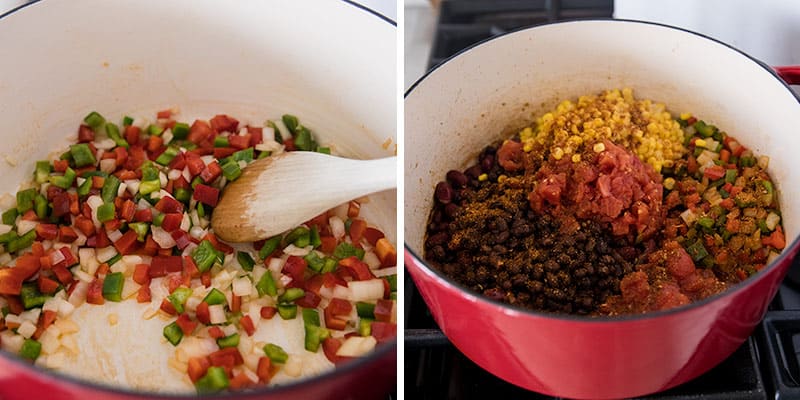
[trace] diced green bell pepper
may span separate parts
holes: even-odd
[[[102,291],[103,297],[107,300],[115,302],[120,302],[122,299],[122,292],[124,284],[125,278],[122,272],[116,272],[106,275],[103,285]]]
[[[38,194],[34,199],[34,210],[38,218],[43,220],[47,218],[49,211],[49,207],[47,199],[42,194]]]
[[[204,272],[209,270],[217,259],[219,255],[218,252],[208,240],[204,240],[192,251],[191,256],[195,262],[200,272]]]
[[[20,291],[20,299],[23,305],[24,309],[28,310],[36,307],[40,307],[44,305],[47,300],[48,300],[49,296],[43,294],[39,291],[37,283],[24,283]]]
[[[34,199],[37,193],[36,189],[31,188],[19,191],[18,191],[16,195],[17,205],[17,209],[19,214],[23,214],[28,211],[32,209],[34,205]]]
[[[371,334],[371,325],[374,320],[370,318],[367,318],[363,317],[359,319],[358,332],[358,334],[363,337],[370,336]]]
[[[70,146],[70,153],[74,162],[75,166],[79,168],[84,166],[95,165],[97,161],[94,155],[89,147],[86,143],[81,143]]]
[[[128,224],[128,227],[137,233],[137,240],[143,243],[146,239],[146,236],[149,230],[149,224],[145,222],[134,222]]]
[[[184,306],[189,297],[192,295],[193,290],[185,287],[178,287],[167,298],[174,307],[178,313],[184,313]]]
[[[259,251],[259,259],[265,259],[277,249],[280,244],[281,240],[281,235],[277,235],[273,237],[266,240]]]
[[[210,305],[225,304],[227,301],[226,296],[219,289],[213,288],[206,296],[203,301]]]
[[[115,206],[113,202],[109,203],[105,203],[101,205],[97,208],[97,217],[98,221],[103,222],[109,221],[115,219]]]
[[[75,171],[72,168],[68,167],[63,175],[59,175],[51,176],[49,178],[50,183],[54,185],[63,189],[69,189],[72,185],[77,175]]]
[[[343,259],[351,256],[355,256],[360,259],[363,259],[365,251],[345,242],[342,242],[335,247],[333,256],[338,259]]]
[[[220,349],[230,347],[235,347],[239,345],[240,337],[238,333],[231,334],[233,335],[220,338],[216,341]]]
[[[301,298],[305,296],[305,291],[300,288],[287,288],[284,293],[280,295],[278,299],[279,303],[289,303]]]
[[[237,254],[237,260],[243,269],[248,272],[252,271],[255,264],[254,260],[248,253],[239,251]]]
[[[195,387],[199,395],[202,394],[219,392],[229,387],[230,383],[224,368],[213,366],[208,368],[206,374],[195,382]]]
[[[14,225],[19,214],[17,208],[11,208],[2,213],[2,223],[6,225]]]
[[[107,122],[105,126],[105,130],[108,136],[114,141],[117,146],[130,147],[128,143],[120,134],[119,128],[115,123]]]
[[[181,140],[186,139],[190,131],[190,126],[186,123],[178,122],[173,126],[172,131],[174,139]]]
[[[52,167],[50,162],[46,160],[36,162],[36,168],[34,174],[36,183],[41,184],[48,182],[49,175],[52,170]]]
[[[175,321],[165,327],[163,331],[164,336],[173,346],[177,346],[181,342],[183,335],[183,330],[179,327]]]
[[[31,361],[35,361],[41,353],[41,343],[35,340],[31,339],[26,339],[21,347],[19,355],[23,358],[27,359]]]
[[[375,304],[364,302],[357,302],[356,305],[357,315],[362,318],[374,318],[374,312]]]
[[[95,111],[91,111],[84,119],[84,123],[89,126],[95,131],[98,131],[105,123],[105,118],[101,115]]]
[[[277,364],[281,364],[285,363],[288,359],[288,355],[285,350],[281,347],[271,343],[269,343],[264,346],[265,355],[269,358],[271,362]]]
[[[121,182],[115,175],[111,175],[105,178],[103,186],[101,190],[101,196],[105,204],[106,203],[113,203],[118,193],[119,187]]]
[[[9,252],[15,252],[26,248],[32,245],[36,238],[36,230],[31,230],[25,234],[9,241],[5,249]]]
[[[278,312],[282,319],[287,320],[296,318],[297,314],[297,305],[293,304],[278,304],[277,308]]]
[[[275,296],[277,295],[277,287],[271,272],[268,269],[262,276],[257,283],[256,288],[260,298],[264,296],[264,295]]]

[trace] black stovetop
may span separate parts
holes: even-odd
[[[656,399],[800,399],[800,258],[792,267],[790,275],[781,287],[766,316],[755,332],[732,356],[704,375],[680,386],[645,398]],[[413,399],[553,399],[548,396],[528,391],[503,381],[480,368],[458,351],[439,330],[411,279],[407,275],[405,283],[406,302],[405,327],[405,397]],[[429,67],[433,67],[465,47],[490,37],[518,28],[552,21],[598,17],[612,17],[614,0],[445,0],[441,6],[435,37],[429,60]]]

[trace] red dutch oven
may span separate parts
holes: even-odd
[[[618,20],[593,20],[545,25],[513,32],[487,41],[466,50],[431,71],[408,90],[405,100],[405,265],[441,329],[453,344],[476,364],[512,384],[550,395],[574,398],[616,398],[637,396],[664,390],[697,377],[725,359],[743,343],[763,317],[798,249],[800,170],[797,163],[800,136],[794,132],[800,124],[800,101],[782,79],[798,82],[798,68],[779,68],[779,73],[726,44],[692,32],[658,24]],[[466,167],[484,146],[510,134],[565,99],[626,86],[634,90],[634,96],[665,103],[671,112],[687,112],[717,125],[759,154],[770,155],[769,171],[779,187],[782,217],[789,244],[777,259],[757,275],[716,296],[672,310],[617,318],[594,318],[547,314],[517,308],[474,294],[426,263],[422,257],[426,223],[432,204],[434,187],[449,169]]]
[[[219,2],[212,0],[74,0],[34,2],[0,17],[0,159],[4,159],[0,179],[0,193],[14,193],[21,182],[29,180],[35,161],[66,147],[81,118],[93,110],[107,116],[153,116],[159,110],[178,106],[181,119],[207,118],[223,112],[242,120],[257,124],[288,112],[296,115],[343,156],[368,159],[390,156],[395,150],[381,145],[389,139],[396,144],[396,28],[393,22],[350,1],[288,0]],[[134,354],[152,364],[162,366],[157,359],[148,357],[162,347],[160,331],[151,336],[140,313],[121,315],[117,330],[124,322],[141,324],[122,337],[109,344],[78,338],[79,345],[107,349],[114,373],[149,384],[147,391],[135,391],[118,382],[92,383],[31,365],[0,350],[0,399],[126,399],[195,397],[188,382],[185,396],[164,394],[166,375],[141,373],[143,366],[120,363],[119,353]],[[363,358],[340,364],[332,371],[292,383],[255,389],[246,393],[222,394],[219,398],[318,399],[382,399],[396,387],[396,340],[391,340]],[[372,201],[362,209],[366,219],[383,229],[392,241],[396,235],[396,191],[369,196]],[[101,309],[97,310],[99,329],[111,330]]]

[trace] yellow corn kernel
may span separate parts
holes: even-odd
[[[581,161],[581,157],[580,154],[574,154],[571,159],[572,159],[572,162],[576,163]]]
[[[707,143],[706,142],[705,140],[701,139],[697,139],[695,142],[696,147],[699,147],[706,148]]]
[[[482,173],[484,174],[479,175],[478,180],[480,181],[484,181],[488,180],[488,175],[486,173]]]
[[[598,143],[597,143],[593,146],[593,150],[595,153],[599,153],[604,151],[605,150],[605,146],[604,143],[600,142]]]
[[[692,114],[690,113],[681,113],[680,115],[680,119],[685,121],[686,120],[690,119],[692,116]]]
[[[526,152],[531,152],[533,149],[533,144],[529,142],[526,142],[523,146],[523,151]]]
[[[671,190],[674,188],[675,184],[676,183],[674,179],[670,177],[671,178],[667,178],[663,181],[663,185],[665,189]]]
[[[507,176],[505,175],[499,175],[497,181],[499,183],[503,183],[507,178]]]
[[[562,149],[559,147],[555,147],[552,152],[552,155],[554,159],[559,160],[563,157],[564,153]]]

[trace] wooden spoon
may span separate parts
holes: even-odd
[[[396,187],[396,157],[371,160],[357,160],[336,157],[320,153],[297,151],[284,153],[255,161],[246,167],[239,178],[226,186],[212,216],[211,224],[216,235],[229,242],[250,242],[274,236],[301,224],[329,209],[353,199],[372,193]]]

